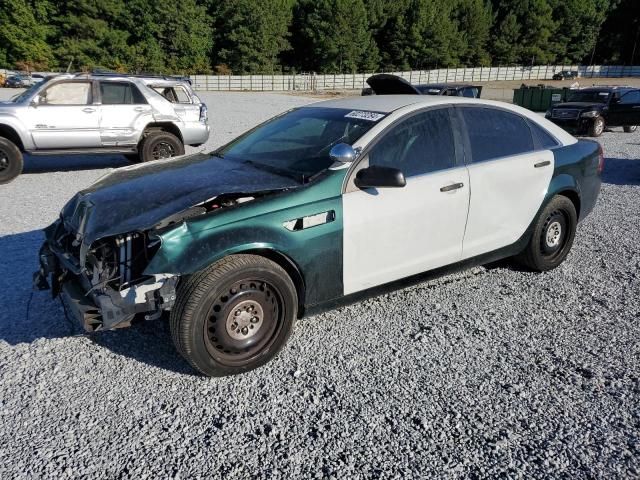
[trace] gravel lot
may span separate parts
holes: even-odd
[[[0,191],[0,478],[265,478],[394,478],[407,477],[470,478],[615,478],[640,476],[640,132],[628,135],[616,130],[601,137],[607,157],[602,193],[595,211],[579,227],[573,250],[564,264],[548,274],[532,274],[506,262],[429,282],[299,322],[287,349],[267,366],[239,377],[217,379],[199,378],[175,352],[167,329],[161,321],[88,337],[66,320],[59,303],[45,292],[31,293],[31,273],[35,269],[42,228],[50,223],[68,198],[113,167],[127,164],[122,157],[28,158],[26,173]],[[207,147],[217,146],[270,115],[314,99],[285,95],[237,93],[203,95],[211,110],[213,133]],[[0,99],[12,93],[0,90]]]

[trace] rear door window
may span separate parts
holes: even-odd
[[[478,162],[530,152],[534,150],[534,144],[531,130],[526,120],[518,115],[502,110],[480,107],[462,107],[462,114],[466,127],[471,149],[472,162]]]
[[[102,104],[105,105],[118,105],[141,104],[146,104],[147,102],[136,86],[127,82],[100,82],[100,88]]]
[[[556,148],[559,144],[557,140],[543,128],[533,121],[530,121],[529,124],[531,128],[532,132],[534,136],[537,140],[539,148],[546,149]]]

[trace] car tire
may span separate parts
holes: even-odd
[[[295,285],[285,270],[275,263],[261,256],[245,254],[227,256],[206,269],[187,278],[179,284],[176,303],[170,314],[170,328],[176,349],[197,371],[208,376],[223,376],[244,373],[265,364],[277,354],[288,340],[297,317],[297,295]]]
[[[23,172],[23,158],[22,153],[18,147],[12,142],[4,137],[0,137],[0,184],[5,184],[10,182]]]
[[[577,224],[577,213],[573,202],[565,196],[557,195],[549,202],[537,217],[531,238],[527,246],[518,258],[519,261],[534,271],[546,271],[555,268],[563,262],[571,249],[575,236]]]
[[[604,118],[600,116],[594,118],[590,125],[588,130],[589,136],[594,137],[599,137],[604,131],[606,124]]]
[[[625,133],[632,133],[636,131],[637,130],[637,126],[624,126],[623,129]]]
[[[142,141],[139,148],[140,158],[142,162],[160,160],[182,155],[185,153],[184,146],[180,139],[171,133],[162,131],[155,131],[147,134]]]

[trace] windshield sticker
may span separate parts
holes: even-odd
[[[386,115],[380,113],[367,111],[352,111],[345,115],[345,118],[352,118],[365,120],[375,122],[379,120]]]

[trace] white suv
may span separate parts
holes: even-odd
[[[167,158],[184,154],[184,145],[199,146],[207,141],[210,130],[207,117],[207,108],[194,93],[186,81],[169,77],[141,77],[113,74],[82,74],[78,75],[61,75],[47,79],[33,86],[10,101],[0,103],[0,183],[7,183],[22,172],[22,153],[43,154],[119,153],[134,161],[147,161]]]

